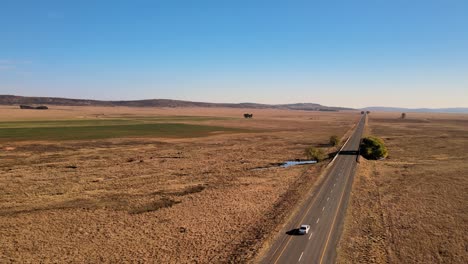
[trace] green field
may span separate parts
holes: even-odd
[[[120,118],[90,119],[59,120],[42,120],[20,121],[0,122],[0,128],[24,128],[47,127],[58,127],[81,126],[95,126],[118,125],[144,124],[151,123],[168,123],[191,122],[195,122],[223,120],[231,120],[235,118],[210,117],[200,116],[162,116],[154,117],[136,116],[138,117]]]
[[[132,137],[162,137],[171,138],[198,137],[207,136],[214,132],[224,132],[228,133],[243,132],[247,132],[249,130],[234,128],[197,124],[191,124],[179,123],[186,121],[202,121],[211,120],[214,118],[198,117],[165,117],[161,118],[102,119],[90,120],[61,120],[0,122],[0,142],[13,141],[36,140],[81,140]]]

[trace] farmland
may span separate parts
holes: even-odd
[[[374,113],[370,115],[367,133],[383,138],[386,143],[389,153],[388,159],[381,161],[361,161],[356,175],[342,239],[340,243],[338,263],[467,263],[468,211],[467,203],[468,197],[468,166],[466,162],[468,158],[468,119],[467,115],[445,114],[423,114],[409,113],[406,119],[399,118],[399,113]]]
[[[169,137],[173,138],[184,137],[195,137],[206,136],[214,132],[242,132],[247,130],[209,126],[175,123],[161,123],[139,124],[120,124],[104,125],[108,122],[98,122],[105,124],[99,125],[86,125],[81,123],[93,123],[86,120],[82,122],[71,122],[78,126],[61,126],[61,123],[69,124],[70,122],[67,121],[58,122],[57,126],[46,126],[42,127],[42,123],[39,127],[34,126],[30,127],[18,127],[0,128],[0,141],[38,140],[72,140],[101,139],[130,137]],[[16,125],[11,123],[1,124],[0,125],[9,126]],[[31,123],[21,123],[21,125],[31,125]],[[115,121],[110,120],[110,122],[120,123]]]
[[[2,246],[0,258],[19,262],[104,262],[127,261],[137,259],[162,263],[210,262],[252,260],[274,235],[304,193],[315,185],[323,168],[323,164],[281,168],[273,165],[288,160],[305,159],[305,147],[312,146],[327,148],[330,135],[345,136],[361,116],[355,112],[326,112],[253,109],[89,107],[66,107],[52,108],[46,111],[20,110],[4,105],[0,112],[0,173],[0,238]],[[243,113],[255,113],[254,119],[243,119]]]

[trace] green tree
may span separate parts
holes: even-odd
[[[383,140],[379,138],[371,136],[370,136],[363,139],[360,147],[360,151],[361,155],[367,159],[371,159],[375,160],[387,157],[388,153],[388,152]]]
[[[329,141],[332,146],[336,146],[340,144],[340,138],[339,140],[338,136],[334,135],[330,137]]]
[[[306,154],[308,158],[312,160],[317,160],[315,161],[319,162],[327,158],[327,156],[322,149],[314,147],[310,147],[306,149]]]

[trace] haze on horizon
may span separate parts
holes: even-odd
[[[458,1],[323,1],[213,1],[98,1],[20,1],[3,1],[0,11],[0,94],[94,99],[101,100],[127,100],[160,98],[212,102],[249,102],[273,104],[307,102],[347,107],[386,106],[419,108],[468,107],[468,1]]]

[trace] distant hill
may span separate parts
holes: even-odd
[[[468,113],[468,108],[457,107],[455,108],[409,108],[387,107],[381,107],[378,106],[374,107],[368,107],[361,109],[363,110],[370,111],[374,111],[395,112],[417,112],[436,113]]]
[[[0,95],[0,105],[49,105],[72,106],[117,106],[140,107],[216,107],[239,108],[244,108],[265,109],[269,108],[276,109],[304,110],[309,111],[328,111],[355,110],[350,108],[334,107],[330,107],[312,103],[282,104],[275,105],[251,103],[217,103],[197,102],[176,100],[164,99],[132,100],[128,101],[103,101],[99,100],[77,99],[46,97],[29,97],[10,95]]]

